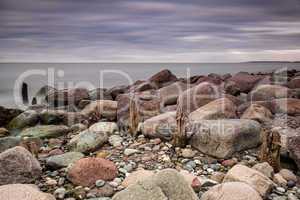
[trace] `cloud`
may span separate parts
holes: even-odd
[[[300,4],[298,0],[270,0],[266,1],[256,0],[230,0],[226,1],[216,0],[188,0],[184,1],[174,0],[165,1],[147,0],[134,1],[124,0],[81,1],[77,0],[46,0],[42,1],[32,0],[2,0],[0,4],[0,62],[20,62],[24,61],[31,62],[103,62],[167,62],[171,61],[200,62],[221,62],[226,61],[235,62],[253,60],[269,59],[279,60],[285,58],[292,60],[300,60],[300,55],[297,54],[300,44]]]

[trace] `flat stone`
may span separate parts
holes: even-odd
[[[52,156],[46,159],[46,165],[50,167],[55,169],[60,168],[67,167],[71,164],[80,159],[84,157],[84,155],[82,153],[78,152],[67,152],[67,153],[59,155]]]

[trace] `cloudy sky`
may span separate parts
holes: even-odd
[[[237,62],[255,60],[287,60],[291,61],[300,60],[300,0],[171,0],[165,1],[143,0],[0,0],[0,62]]]

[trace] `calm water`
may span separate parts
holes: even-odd
[[[30,64],[4,64],[0,64],[0,105],[11,107],[15,107],[15,102],[13,97],[16,80],[25,72],[30,72],[29,70],[39,70],[38,73],[48,73],[48,69],[54,70],[55,76],[55,83],[57,87],[85,86],[91,89],[100,86],[102,80],[104,87],[110,87],[123,84],[128,84],[133,81],[146,79],[157,72],[166,68],[170,70],[179,77],[186,77],[187,74],[194,75],[205,75],[211,73],[217,73],[221,74],[230,73],[236,73],[240,71],[256,72],[261,71],[269,71],[286,67],[289,68],[300,69],[300,63],[222,63],[174,64],[121,64],[86,64],[88,63],[80,64]],[[29,73],[26,77],[24,81],[29,84],[30,97],[41,87],[49,83],[47,75],[38,75],[33,73]],[[100,78],[101,70],[103,74],[103,79]]]

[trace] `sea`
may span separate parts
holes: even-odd
[[[241,71],[252,72],[268,72],[276,70],[292,69],[296,69],[300,70],[300,62],[250,62],[246,63],[0,63],[0,106],[16,108],[19,100],[15,97],[20,93],[20,88],[23,82],[28,83],[29,93],[31,99],[39,89],[47,84],[59,88],[84,87],[91,89],[102,87],[107,88],[119,85],[127,85],[139,80],[145,80],[154,74],[164,69],[168,69],[173,72],[176,76],[185,78],[196,75],[206,75],[211,73],[224,74],[229,73],[234,74]]]

